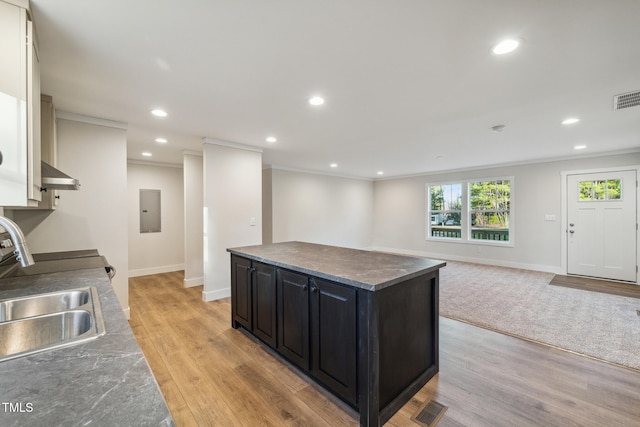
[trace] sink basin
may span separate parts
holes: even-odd
[[[79,290],[74,290],[51,293],[0,301],[0,322],[52,313],[73,309],[88,303],[90,298],[89,289],[81,289]]]
[[[0,310],[4,310],[0,315],[4,314],[4,320],[0,320],[0,361],[6,360],[83,343],[97,338],[105,334],[104,323],[96,287],[86,288],[43,294],[0,301]]]
[[[18,354],[38,348],[45,348],[72,340],[91,330],[92,318],[88,311],[80,310],[73,310],[2,323],[0,325],[0,354]]]

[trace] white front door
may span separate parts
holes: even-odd
[[[619,280],[636,282],[636,234],[636,171],[623,171],[567,175],[568,216],[567,221],[567,273],[572,274]]]

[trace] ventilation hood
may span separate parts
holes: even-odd
[[[64,190],[78,190],[80,186],[79,180],[70,177],[42,160],[41,165],[41,170],[42,188],[45,190],[53,189]]]

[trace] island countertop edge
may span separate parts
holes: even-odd
[[[279,243],[228,248],[229,253],[266,264],[332,281],[357,288],[375,292],[413,278],[433,272],[438,270],[446,265],[446,261],[381,252],[302,242],[283,242]],[[319,256],[329,254],[338,256],[342,255],[351,256],[356,262],[371,257],[375,261],[383,260],[392,264],[396,261],[401,264],[406,264],[393,269],[384,266],[376,268],[383,272],[376,277],[375,271],[369,274],[355,270],[351,271],[343,265],[333,268],[330,264],[331,260],[317,266],[304,258],[306,252],[307,257]]]

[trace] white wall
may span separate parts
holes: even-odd
[[[271,234],[273,242],[290,241],[294,240],[357,248],[368,248],[371,244],[373,218],[372,209],[374,197],[374,185],[373,181],[297,172],[286,170],[272,169],[269,173],[265,170],[265,178],[271,177],[270,193],[271,197]]]
[[[204,281],[203,300],[209,301],[230,296],[230,256],[226,248],[262,244],[262,153],[256,149],[222,141],[206,139],[203,146],[204,202]]]
[[[14,211],[14,218],[26,233],[27,241],[33,253],[90,249],[97,249],[118,270],[112,284],[124,311],[128,316],[128,246],[126,128],[125,124],[59,112],[57,125],[58,139],[58,168],[69,175],[80,180],[81,186],[78,191],[60,191],[60,202],[56,211]]]
[[[561,247],[564,234],[561,229],[562,202],[561,197],[561,172],[565,171],[636,165],[640,163],[640,152],[622,155],[608,156],[464,171],[377,181],[375,186],[373,247],[377,249],[420,255],[443,259],[467,261],[561,273]],[[503,247],[425,240],[426,214],[425,184],[435,182],[450,182],[458,179],[504,177],[514,176],[511,222],[514,228],[514,247]],[[556,214],[556,222],[543,221],[545,214]]]
[[[184,266],[184,200],[183,169],[179,167],[163,166],[128,162],[128,195],[129,277],[183,270]],[[141,189],[149,189],[160,190],[161,198],[161,232],[140,233],[140,212],[139,193]]]
[[[193,153],[185,152],[183,156],[184,174],[184,246],[185,244],[184,252],[185,274],[184,282],[185,288],[204,284],[203,254],[203,157],[201,153]]]

